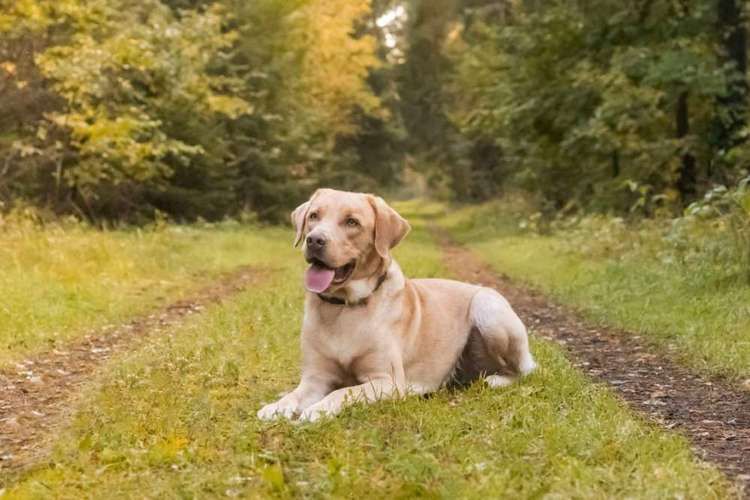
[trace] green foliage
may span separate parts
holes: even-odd
[[[748,313],[750,287],[744,279],[747,269],[741,257],[748,247],[737,246],[726,210],[700,216],[648,219],[630,222],[622,218],[598,214],[563,218],[549,222],[541,228],[535,224],[534,207],[511,200],[454,210],[443,222],[455,236],[472,247],[499,271],[538,287],[562,303],[575,306],[591,319],[643,334],[642,338],[676,355],[691,367],[713,374],[743,380],[750,376],[750,324]]]
[[[507,180],[541,194],[553,209],[573,205],[586,208],[648,211],[680,201],[679,182],[684,154],[688,153],[706,170],[715,152],[706,137],[713,118],[713,101],[725,91],[728,71],[716,58],[713,6],[701,1],[685,9],[670,1],[638,2],[598,0],[595,6],[574,1],[560,0],[539,6],[518,3],[501,17],[457,27],[462,32],[447,49],[457,69],[448,87],[456,98],[450,112],[454,122],[471,141],[495,144],[501,154]],[[675,128],[678,99],[684,94],[689,106],[690,130],[680,137]],[[650,195],[648,203],[638,202],[646,190]],[[709,180],[705,170],[700,179]]]
[[[369,144],[392,145],[397,134],[393,121],[368,78],[381,68],[375,35],[357,28],[371,17],[369,2],[311,0],[292,2],[276,0],[266,0],[259,2],[236,1],[233,8],[242,27],[234,63],[238,69],[253,67],[243,78],[251,83],[249,96],[257,105],[256,120],[242,120],[230,131],[232,152],[240,172],[242,197],[250,207],[267,217],[287,219],[286,208],[306,197],[313,188],[321,184],[361,190],[374,189],[376,183],[388,184],[396,181],[399,172],[393,161],[396,152],[373,155]]]
[[[695,225],[697,220],[710,223],[714,233],[718,233],[719,239],[725,245],[718,245],[714,256],[716,260],[733,267],[733,263],[737,263],[740,272],[750,284],[750,176],[741,181],[736,189],[728,189],[724,186],[718,186],[707,192],[702,199],[691,204],[686,211],[686,216],[679,222],[689,225]],[[728,234],[729,238],[723,237]]]
[[[288,209],[320,184],[369,191],[400,186],[404,166],[424,177],[434,193],[471,201],[490,199],[519,186],[534,194],[544,214],[584,210],[649,215],[674,214],[717,184],[733,185],[750,162],[745,116],[742,52],[731,53],[737,29],[744,27],[723,10],[735,0],[680,2],[668,0],[524,1],[482,0],[147,0],[139,3],[132,0],[0,0],[0,194],[5,202],[17,198],[90,219],[151,219],[157,212],[181,219],[216,218],[248,209],[269,220],[284,220]]]
[[[447,114],[450,95],[446,95],[444,87],[446,75],[450,73],[452,64],[444,52],[444,45],[458,8],[456,0],[416,0],[402,3],[408,5],[408,16],[405,27],[403,57],[395,72],[399,95],[398,109],[408,134],[406,143],[410,151],[416,158],[416,168],[426,175],[436,191],[446,187],[460,199],[472,199],[472,189],[476,183],[471,183],[471,173],[466,171],[467,155],[466,144]]]
[[[205,153],[200,144],[186,142],[170,132],[170,126],[164,123],[171,109],[181,109],[204,118],[206,127],[210,125],[214,114],[232,118],[251,112],[251,106],[241,99],[221,92],[239,84],[225,78],[213,77],[207,73],[211,59],[231,47],[234,33],[221,31],[221,11],[217,8],[201,13],[186,13],[179,19],[158,2],[139,2],[137,6],[109,1],[89,5],[88,15],[96,16],[96,24],[86,24],[75,31],[67,44],[50,48],[36,59],[42,71],[53,82],[53,87],[66,102],[65,111],[47,114],[49,125],[66,131],[70,141],[66,148],[75,151],[77,160],[61,171],[62,180],[75,190],[88,207],[95,200],[101,186],[161,184],[173,174],[176,165],[189,163],[193,157]],[[125,196],[133,190],[117,190]]]
[[[72,211],[89,219],[108,218],[139,220],[160,211],[179,218],[216,218],[249,208],[265,218],[277,218],[312,187],[331,178],[330,172],[343,165],[357,165],[361,155],[368,155],[367,143],[388,144],[390,116],[369,84],[369,75],[380,66],[377,38],[356,28],[370,16],[369,1],[329,2],[318,0],[241,2],[237,0],[194,1],[68,0],[61,2],[25,0],[4,3],[0,16],[0,72],[7,73],[9,84],[0,87],[3,97],[18,97],[24,88],[29,100],[49,95],[33,104],[34,114],[7,106],[16,119],[0,122],[0,153],[4,168],[0,173],[0,192],[7,198],[20,196],[59,211]],[[391,162],[384,175],[372,162],[358,172],[354,186],[372,184],[396,173]]]

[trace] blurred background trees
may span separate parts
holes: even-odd
[[[736,186],[749,174],[746,4],[740,0],[370,0],[0,0],[0,196],[7,209],[20,202],[92,220],[146,220],[161,212],[179,220],[213,219],[248,211],[275,221],[318,184],[361,190],[413,189],[415,177],[424,180],[432,194],[464,201],[482,201],[519,188],[531,193],[547,211],[659,212],[676,213],[719,185]]]
[[[175,1],[163,0],[24,1],[4,0],[0,8],[0,83],[0,192],[5,200],[21,199],[61,212],[74,212],[85,218],[140,219],[160,211],[181,219],[215,218],[247,209],[272,219],[316,184],[342,179],[353,187],[386,182],[379,173],[360,166],[370,141],[385,141],[388,112],[367,81],[380,64],[375,37],[359,28],[371,14],[369,2],[341,0]]]
[[[448,78],[452,93],[449,115],[474,148],[485,143],[495,146],[495,163],[484,160],[467,166],[480,181],[488,176],[487,169],[501,170],[504,179],[538,194],[552,209],[578,208],[622,211],[639,209],[649,212],[660,206],[677,206],[689,202],[716,182],[733,182],[746,175],[746,79],[744,6],[731,0],[717,2],[697,1],[689,2],[650,0],[582,2],[567,0],[543,2],[492,2],[465,7],[455,40],[448,49],[457,71]],[[726,3],[735,5],[730,15],[723,12]]]

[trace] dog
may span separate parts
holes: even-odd
[[[410,224],[381,198],[370,194],[320,189],[290,214],[296,231],[295,248],[302,241],[305,260],[309,265],[304,277],[306,292],[301,338],[302,372],[300,385],[276,402],[263,407],[257,414],[260,419],[287,418],[310,422],[339,413],[348,404],[359,401],[369,402],[415,394],[426,394],[448,385],[465,385],[482,377],[490,387],[502,387],[533,371],[536,365],[530,352],[526,328],[504,297],[491,288],[442,279],[407,279],[390,252],[410,231]]]

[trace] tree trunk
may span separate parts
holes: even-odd
[[[621,171],[620,166],[619,150],[614,150],[611,154],[612,177],[615,178],[619,177]]]
[[[697,180],[696,161],[694,157],[686,147],[682,155],[682,161],[677,186],[683,201],[688,202],[694,197],[697,191]],[[676,109],[676,135],[678,139],[683,139],[689,134],[690,130],[689,113],[688,92],[684,91],[679,94]]]

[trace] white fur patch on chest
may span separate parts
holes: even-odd
[[[347,284],[348,300],[351,303],[355,303],[363,300],[371,295],[374,287],[371,279],[362,279],[358,280],[352,280]]]
[[[386,279],[378,289],[374,292],[379,283],[377,277],[353,280],[346,285],[347,297],[350,303],[370,299],[360,305],[332,305],[324,303],[319,297],[309,293],[306,299],[302,333],[313,343],[320,354],[344,367],[348,367],[353,361],[361,359],[364,355],[385,357],[395,349],[394,344],[397,340],[392,331],[393,324],[400,318],[402,306],[398,297],[404,286],[404,277],[396,263],[392,262]]]
[[[303,334],[313,341],[317,351],[325,357],[344,367],[348,367],[354,360],[360,358],[367,353],[375,353],[384,349],[388,350],[386,346],[392,341],[388,326],[390,322],[378,309],[367,305],[357,306],[323,306],[323,310],[318,308],[319,304],[314,303],[306,310],[303,329]]]

